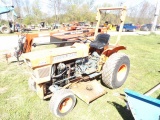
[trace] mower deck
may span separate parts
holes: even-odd
[[[94,100],[98,98],[107,93],[106,88],[101,85],[97,80],[92,80],[94,81],[89,81],[85,82],[75,83],[71,85],[71,89],[73,93],[81,99],[88,104]]]

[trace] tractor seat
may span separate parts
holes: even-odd
[[[96,39],[90,43],[90,47],[92,47],[98,49],[103,49],[105,45],[107,45],[109,41],[110,35],[108,34],[98,34],[96,37]]]

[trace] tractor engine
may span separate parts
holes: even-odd
[[[81,58],[74,60],[68,61],[61,63],[56,64],[58,65],[53,65],[52,67],[51,74],[51,78],[54,86],[55,85],[61,87],[62,87],[67,84],[71,81],[78,77],[80,77],[90,75],[95,72],[96,72],[96,71],[98,67],[97,63],[98,63],[100,56],[96,51],[94,52],[90,55],[87,57]]]
[[[75,63],[76,63],[76,76],[87,75],[91,74],[97,70],[98,66],[97,64],[99,60],[100,56],[96,51],[94,52],[89,56],[85,58],[83,58],[77,59]]]

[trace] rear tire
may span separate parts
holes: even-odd
[[[3,34],[7,34],[11,33],[11,29],[10,28],[6,26],[2,26],[1,31]]]
[[[115,53],[111,55],[106,62],[103,67],[102,74],[102,80],[105,85],[110,88],[117,88],[121,87],[126,80],[127,77],[129,72],[130,66],[130,61],[127,55],[123,53]]]
[[[71,90],[67,89],[62,89],[60,90],[59,90],[55,92],[50,100],[49,107],[51,112],[58,117],[62,117],[69,113],[74,107],[76,102],[76,98],[72,92]]]

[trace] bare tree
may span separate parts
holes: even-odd
[[[86,1],[84,0],[68,0],[66,1],[70,4],[68,5],[81,5]]]
[[[23,0],[23,5],[24,7],[23,8],[24,14],[28,15],[31,14],[31,6],[30,8],[31,5],[28,0]]]
[[[135,23],[143,24],[147,23],[151,23],[151,21],[154,16],[154,12],[155,6],[146,1],[144,1],[142,2],[137,5],[133,7],[128,9],[128,13],[127,20],[130,21],[134,22]]]
[[[53,10],[54,11],[55,21],[56,22],[60,21],[59,20],[59,14],[61,13],[62,5],[62,0],[50,0],[49,5],[50,10]]]
[[[14,0],[13,3],[14,7],[15,5],[15,10],[19,17],[23,17],[23,13],[22,9],[21,5],[22,7],[22,1],[20,0]]]
[[[32,5],[32,12],[34,19],[34,21],[37,25],[42,19],[42,12],[40,8],[39,1],[40,0],[35,0]]]
[[[92,9],[94,6],[95,0],[86,0],[86,4],[88,5],[89,9]]]

